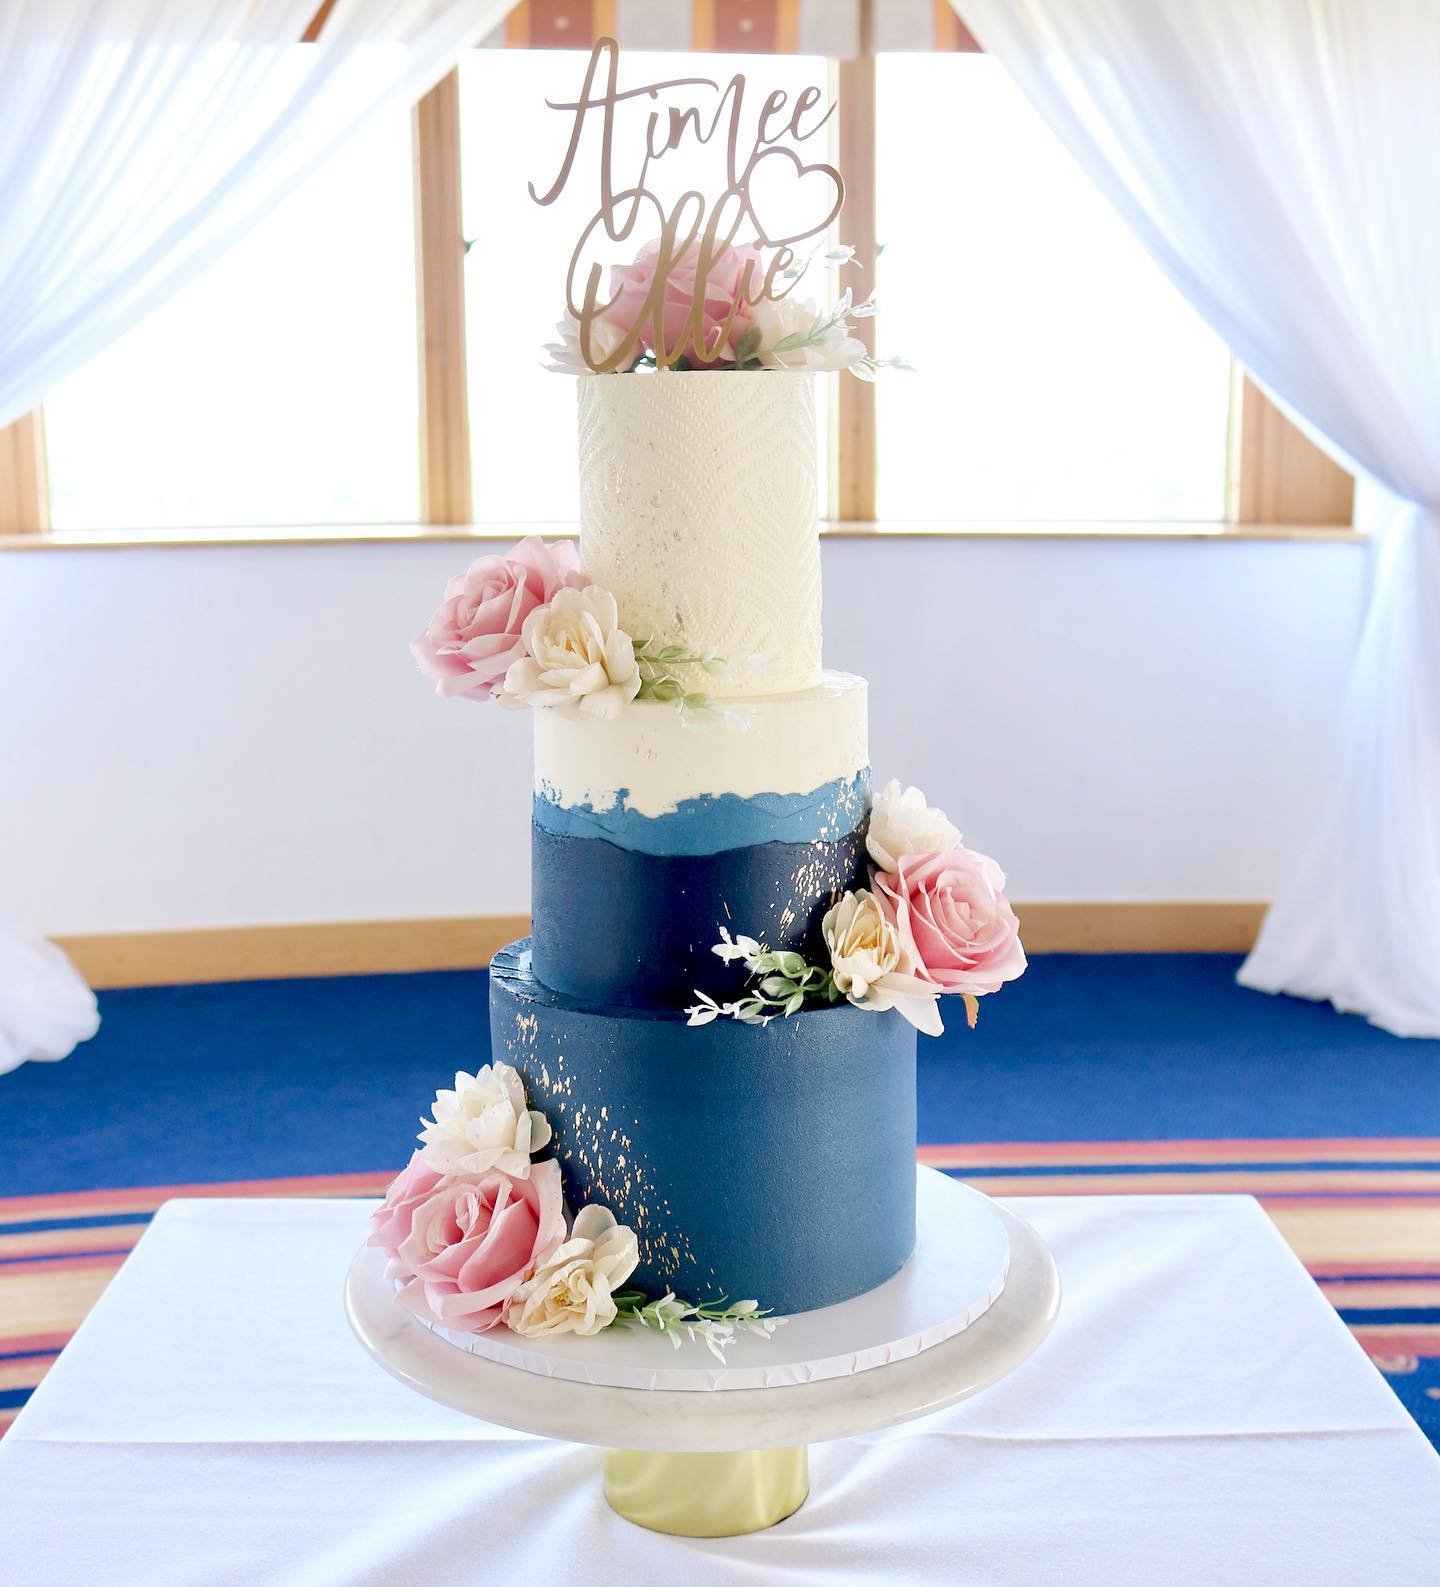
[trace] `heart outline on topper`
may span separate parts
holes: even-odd
[[[742,168],[739,152],[747,79],[735,74],[723,89],[714,79],[695,77],[648,83],[622,91],[618,85],[619,48],[615,40],[604,36],[595,42],[579,97],[570,101],[545,101],[550,108],[573,113],[569,144],[557,175],[542,195],[532,181],[527,188],[535,203],[548,206],[559,197],[571,175],[588,114],[601,111],[600,204],[583,229],[569,260],[566,284],[566,307],[578,322],[580,353],[588,369],[601,374],[632,365],[642,336],[649,327],[657,367],[674,367],[690,344],[709,362],[727,342],[739,302],[779,301],[795,288],[795,278],[779,286],[796,257],[792,245],[826,232],[843,208],[845,190],[840,171],[826,161],[806,162],[795,149],[777,140],[787,135],[800,144],[822,131],[836,111],[833,103],[801,130],[824,96],[818,87],[803,88],[786,116],[787,93],[775,89],[766,98],[756,120],[755,134]],[[591,326],[617,299],[600,300],[601,264],[591,263],[578,302],[575,281],[586,248],[599,229],[614,243],[629,239],[645,207],[652,206],[659,223],[658,255],[645,302],[622,342],[598,362],[591,353]],[[833,185],[833,200],[822,221],[799,232],[771,236],[762,223],[751,192],[751,181],[767,159],[782,155],[790,162],[797,184],[821,174]],[[648,166],[691,136],[706,145],[721,126],[729,100],[725,169],[730,184],[707,209],[705,195],[692,189],[682,194],[667,214],[658,195],[644,185]],[[685,88],[708,88],[720,97],[707,129],[698,106],[651,110],[639,174],[632,186],[616,189],[614,169],[615,110],[620,103],[646,96],[657,102],[662,94]],[[703,339],[704,288],[717,257],[733,243],[748,218],[759,248],[774,250],[757,288],[754,260],[745,261],[735,302],[709,344]],[[664,323],[665,289],[672,272],[693,250],[696,256],[691,307],[672,344],[667,346]],[[603,93],[593,93],[603,68]],[[663,124],[664,140],[657,149],[656,137]],[[779,117],[782,124],[773,132],[766,129]]]

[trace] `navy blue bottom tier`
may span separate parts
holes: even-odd
[[[690,1029],[680,1013],[609,1008],[564,997],[534,979],[528,938],[498,953],[491,966],[491,1053],[521,1071],[531,1101],[552,1123],[567,1199],[573,1209],[597,1200],[637,1232],[642,1259],[633,1283],[653,1296],[671,1290],[688,1301],[753,1299],[779,1315],[849,1300],[883,1282],[905,1265],[915,1241],[916,1033],[896,1012],[870,1013],[843,1004],[750,1027],[728,1019]]]
[[[710,854],[659,855],[627,849],[600,837],[556,835],[537,823],[533,827],[532,871],[533,953],[535,973],[544,985],[572,996],[614,1005],[676,1007],[693,1002],[697,988],[718,994],[735,980],[711,951],[724,927],[763,942],[767,947],[795,949],[823,962],[820,921],[835,896],[861,883],[865,857],[863,826],[834,841],[760,843]]]

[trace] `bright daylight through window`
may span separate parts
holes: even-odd
[[[877,60],[877,233],[884,250],[878,269],[880,352],[906,355],[917,372],[883,379],[877,400],[878,516],[897,520],[1218,520],[1224,516],[1231,365],[1228,351],[1158,271],[994,61],[982,56],[892,54]]]
[[[178,529],[213,526],[415,522],[419,512],[418,418],[410,117],[401,112],[361,135],[199,278],[51,394],[44,407],[53,525],[60,529]]]
[[[878,509],[882,521],[1221,520],[1224,516],[1231,359],[1125,232],[993,61],[978,55],[884,54],[877,59],[878,282],[845,272],[858,298],[879,287],[878,352],[906,357],[915,371],[884,373],[877,391]],[[55,391],[45,406],[53,526],[64,530],[412,522],[420,516],[411,132],[400,114],[364,135],[196,282]],[[583,52],[476,49],[461,66],[461,137],[473,518],[484,524],[568,523],[578,513],[575,469],[557,463],[557,439],[574,431],[574,382],[544,370],[542,348],[562,310],[569,251],[589,216],[588,187],[573,183],[550,208],[536,206],[526,189],[557,169],[571,123],[543,102],[571,98],[585,75]],[[829,64],[818,57],[631,54],[625,64],[633,80],[746,73],[752,92],[825,83]],[[723,156],[720,138],[707,150],[690,143],[653,164],[646,180],[669,202],[688,186],[713,191]],[[626,261],[656,228],[645,216],[631,238],[598,251]],[[820,380],[822,447],[836,378]],[[832,291],[816,280],[802,289],[824,300]]]

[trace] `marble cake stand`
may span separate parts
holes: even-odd
[[[380,1252],[361,1250],[346,1280],[346,1307],[351,1326],[364,1347],[388,1372],[421,1394],[478,1418],[542,1436],[605,1447],[605,1497],[620,1514],[642,1526],[678,1535],[717,1537],[761,1530],[794,1513],[808,1495],[807,1443],[842,1438],[923,1416],[974,1395],[1014,1371],[1045,1339],[1059,1310],[1060,1286],[1053,1258],[1037,1234],[1013,1212],[996,1207],[1010,1241],[1008,1274],[998,1298],[963,1330],[919,1353],[842,1377],[763,1388],[688,1390],[614,1387],[563,1380],[466,1353],[395,1306]],[[980,1193],[946,1180],[958,1199]],[[923,1244],[913,1260],[944,1258]],[[657,1337],[656,1351],[670,1352],[670,1344]]]

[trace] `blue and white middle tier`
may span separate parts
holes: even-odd
[[[536,712],[533,844],[533,970],[539,982],[565,994],[613,1005],[679,1009],[700,989],[733,990],[734,976],[711,951],[724,929],[824,962],[819,923],[834,896],[863,881],[865,832],[870,804],[866,682],[857,676],[825,671],[814,688],[750,698],[736,716],[683,716],[670,704],[636,703],[612,722],[549,711]]]

